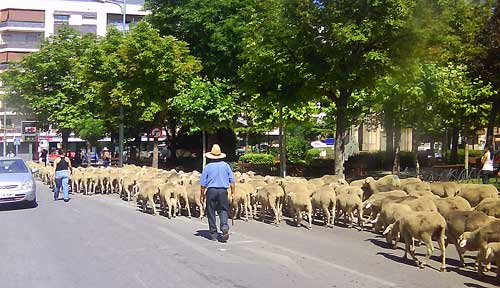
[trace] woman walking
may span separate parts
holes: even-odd
[[[72,173],[72,169],[71,162],[69,158],[64,156],[65,155],[63,149],[59,149],[59,156],[54,162],[54,173],[56,182],[56,186],[54,192],[54,200],[59,200],[59,192],[62,186],[64,199],[64,203],[69,201],[69,188],[68,184],[70,175]]]
[[[482,167],[483,180],[483,184],[489,184],[489,178],[492,174],[494,169],[493,164],[493,159],[494,157],[491,146],[485,146],[485,151],[481,159]]]

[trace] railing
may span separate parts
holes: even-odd
[[[40,44],[40,42],[28,42],[16,41],[12,41],[14,42],[0,43],[0,49],[11,48],[15,48],[34,49],[38,49]]]
[[[13,21],[3,21],[5,22],[0,22],[0,28],[5,27],[10,27],[29,28],[40,28],[44,29],[45,27],[45,23],[37,22],[33,22]]]

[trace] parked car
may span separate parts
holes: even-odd
[[[36,185],[32,173],[37,171],[30,171],[25,162],[20,158],[8,158],[0,157],[0,205],[11,203],[25,203],[31,207],[36,207]]]

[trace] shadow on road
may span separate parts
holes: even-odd
[[[33,209],[37,207],[38,207],[38,203],[34,203],[36,204],[30,206],[30,204],[26,203],[6,203],[0,205],[0,212],[5,211],[24,210],[29,209]]]
[[[488,275],[481,275],[477,272],[472,270],[468,270],[460,269],[457,267],[450,267],[449,270],[466,277],[482,282],[493,285],[499,285],[496,281],[496,277]],[[463,284],[467,287],[485,287],[487,286],[483,286],[473,283],[465,283]]]
[[[209,230],[197,230],[195,234],[193,235],[195,236],[202,237],[208,240],[211,240],[211,236]]]

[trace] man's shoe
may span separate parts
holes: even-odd
[[[224,229],[223,232],[222,242],[224,243],[228,241],[229,237],[229,229]]]
[[[69,202],[69,199],[64,199],[64,202]]]

